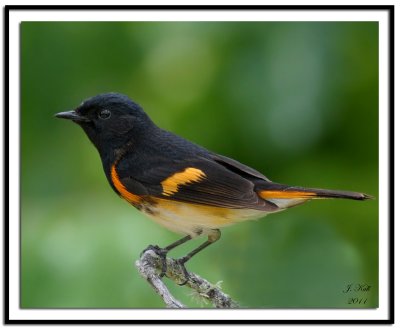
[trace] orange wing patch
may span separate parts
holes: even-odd
[[[141,197],[130,192],[125,187],[120,180],[114,164],[111,168],[111,176],[112,182],[114,186],[120,194],[121,198],[122,197],[129,202],[133,204],[139,204],[141,200]]]
[[[206,177],[206,174],[202,170],[191,167],[187,167],[183,172],[176,173],[162,181],[161,183],[163,190],[163,195],[168,196],[172,195],[178,191],[180,185],[184,185],[189,184],[200,181]]]
[[[317,194],[313,192],[297,191],[281,191],[263,190],[265,191],[261,191],[258,193],[261,198],[266,199],[306,199],[311,198],[316,196]]]

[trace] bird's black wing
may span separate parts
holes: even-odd
[[[267,181],[271,181],[268,178],[261,173],[256,170],[237,161],[228,157],[217,154],[210,154],[211,158],[218,163],[224,166],[228,169],[232,171],[237,173],[242,176],[249,176],[263,180]]]
[[[273,211],[277,209],[275,205],[267,201],[260,198],[254,189],[254,183],[250,180],[243,177],[235,170],[233,170],[229,167],[236,168],[238,164],[234,160],[228,161],[222,158],[228,165],[224,165],[216,161],[203,157],[196,157],[183,160],[168,161],[164,159],[157,162],[133,173],[122,169],[118,173],[122,182],[127,190],[133,193],[142,192],[139,194],[177,201],[228,208],[235,208],[240,209],[247,208],[268,211]],[[244,166],[241,170],[258,177],[260,174],[250,168]]]

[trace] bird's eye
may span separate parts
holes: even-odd
[[[111,112],[109,110],[105,109],[103,110],[98,113],[98,116],[99,118],[104,120],[109,118],[111,116]]]

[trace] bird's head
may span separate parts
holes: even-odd
[[[116,150],[124,145],[142,137],[151,130],[155,126],[151,120],[139,105],[134,102],[124,95],[116,93],[108,93],[95,96],[86,100],[73,111],[56,113],[55,117],[71,120],[81,126],[90,139],[100,152],[112,149]]]

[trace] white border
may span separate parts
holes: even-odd
[[[387,241],[389,225],[387,220],[389,212],[387,201],[389,197],[388,192],[388,142],[387,138],[388,116],[388,16],[386,11],[229,11],[125,11],[112,10],[112,16],[106,11],[40,11],[11,11],[9,25],[10,46],[9,50],[10,66],[9,94],[10,104],[10,140],[14,147],[10,147],[10,197],[10,266],[9,270],[10,284],[10,319],[116,319],[120,320],[145,319],[227,319],[276,320],[283,319],[326,320],[330,319],[341,320],[353,320],[388,319],[388,245]],[[19,112],[20,108],[19,79],[19,46],[20,42],[19,25],[21,21],[112,21],[118,21],[379,21],[379,124],[379,174],[380,186],[379,217],[379,262],[380,266],[379,277],[379,308],[375,310],[363,309],[352,310],[332,309],[326,310],[302,309],[228,310],[142,310],[138,309],[118,310],[23,310],[19,308],[19,174],[19,148],[14,146],[19,145]]]

